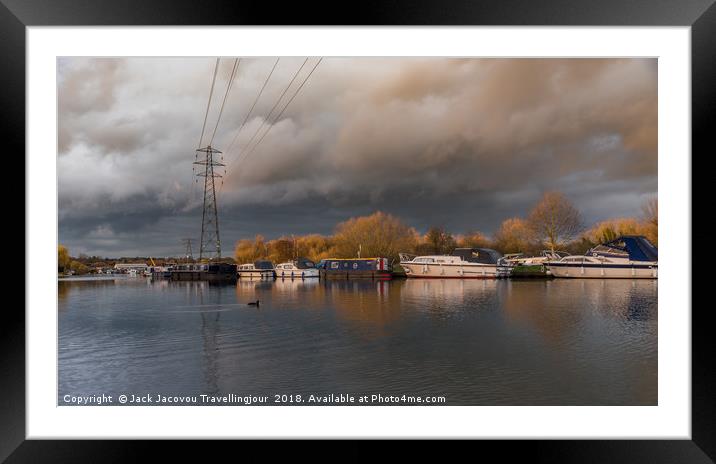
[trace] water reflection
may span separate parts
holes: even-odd
[[[385,333],[382,329],[401,318],[402,310],[400,303],[400,287],[392,284],[388,281],[360,280],[347,280],[325,281],[322,286],[326,296],[326,303],[336,310],[336,315],[345,321],[371,325],[375,330],[365,334],[371,336],[377,336]]]
[[[234,285],[210,285],[206,282],[176,282],[141,279],[59,282],[60,392],[111,392],[143,388],[157,392],[226,393],[309,392],[313,393],[330,391],[445,394],[451,404],[655,404],[657,396],[657,281],[564,279],[554,280],[473,280],[445,279],[378,281],[367,280],[323,281],[316,279],[240,280]],[[246,305],[259,299],[260,307]]]
[[[219,393],[218,380],[218,357],[220,352],[217,340],[220,332],[220,323],[221,311],[207,312],[203,311],[200,313],[201,319],[201,332],[203,343],[204,369],[206,382],[206,390],[208,394],[215,394]],[[204,306],[204,295],[203,293],[205,286],[197,286],[196,290],[198,293],[200,306]],[[216,302],[217,306],[221,307],[221,295],[219,292]]]
[[[425,312],[439,319],[445,319],[458,316],[467,311],[492,310],[498,309],[500,305],[497,289],[502,282],[492,279],[466,280],[458,279],[409,279],[401,282],[399,286],[401,301],[404,305],[412,307]]]
[[[76,292],[82,289],[93,288],[97,289],[103,287],[115,285],[115,279],[111,278],[96,277],[94,278],[66,278],[58,279],[58,300],[61,302],[66,299],[72,292]],[[60,305],[60,309],[64,309],[62,305]]]

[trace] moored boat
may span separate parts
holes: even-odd
[[[501,263],[510,267],[510,277],[515,278],[547,278],[552,276],[545,264],[550,261],[557,261],[570,254],[566,252],[560,251],[543,250],[539,255],[526,255],[522,253],[508,254],[501,259]]]
[[[170,279],[171,277],[171,272],[172,266],[151,266],[151,278],[155,280]]]
[[[504,263],[511,266],[526,265],[540,265],[550,261],[557,261],[564,257],[569,256],[569,253],[562,251],[543,250],[539,256],[526,256],[522,253],[517,253],[504,255],[503,260]]]
[[[358,279],[362,278],[387,280],[392,278],[392,267],[388,259],[384,257],[379,257],[375,258],[363,258],[343,259],[333,258],[321,260],[316,267],[319,269],[321,278],[330,279]]]
[[[565,278],[613,278],[636,279],[656,279],[658,275],[658,249],[643,236],[622,236],[616,239],[592,248],[583,255],[573,255],[564,257],[557,261],[549,261],[545,264],[553,276]]]
[[[276,276],[275,268],[272,262],[267,260],[258,260],[253,263],[241,264],[237,268],[238,277],[248,279],[274,279]]]
[[[495,250],[486,248],[456,248],[451,255],[432,255],[416,256],[400,253],[401,265],[405,270],[407,278],[459,278],[463,279],[474,278],[488,278],[507,277],[510,272],[509,266],[503,265],[501,261],[502,255]]]
[[[168,269],[170,281],[198,281],[221,282],[234,282],[237,280],[236,269],[236,265],[228,263],[203,263],[199,264],[184,264],[172,266]]]
[[[316,267],[316,263],[307,258],[302,257],[295,260],[276,265],[276,278],[319,278],[319,271]]]

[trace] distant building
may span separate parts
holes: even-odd
[[[114,270],[125,271],[131,270],[144,271],[150,267],[144,263],[119,263],[114,266]]]

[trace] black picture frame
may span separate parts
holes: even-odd
[[[25,30],[27,26],[182,25],[441,25],[649,26],[691,26],[692,102],[692,171],[697,152],[702,157],[715,153],[712,133],[716,124],[716,7],[713,0],[666,1],[652,0],[615,1],[553,0],[540,2],[525,0],[362,1],[349,8],[333,3],[319,2],[274,5],[270,2],[205,0],[201,2],[178,0],[73,1],[69,0],[0,0],[0,53],[3,65],[0,74],[0,107],[3,113],[2,132],[8,154],[25,152]],[[708,314],[712,309],[707,305],[692,313],[692,440],[580,440],[520,441],[518,446],[502,441],[481,441],[482,446],[493,448],[510,461],[517,454],[539,461],[596,462],[653,462],[707,463],[716,459],[716,386]],[[83,462],[87,461],[118,462],[140,460],[151,443],[147,441],[50,441],[25,439],[25,314],[15,305],[6,305],[0,328],[0,462]],[[692,222],[694,244],[706,239],[706,230]],[[172,451],[185,453],[186,444],[172,441]],[[693,289],[698,288],[695,267],[691,271]],[[692,190],[694,203],[704,197]],[[692,308],[667,308],[671,310],[688,311]]]

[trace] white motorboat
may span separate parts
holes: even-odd
[[[526,256],[522,253],[508,254],[504,255],[502,262],[509,266],[524,265],[542,265],[549,261],[558,261],[563,258],[569,256],[569,253],[560,251],[543,250],[539,256]]]
[[[658,274],[658,249],[643,236],[621,236],[615,240],[596,246],[583,255],[575,255],[567,256],[555,261],[549,261],[545,263],[552,275],[556,277],[571,278],[613,278],[636,279],[656,279]]]
[[[276,265],[276,276],[282,278],[319,278],[319,272],[314,262],[306,258],[299,258],[296,260],[287,262]]]
[[[408,278],[458,278],[462,279],[473,278],[485,278],[508,277],[511,268],[500,263],[502,255],[495,250],[484,248],[456,248],[451,255],[436,255],[414,256],[400,253],[400,264],[404,269]]]
[[[252,263],[237,265],[237,273],[239,278],[256,279],[274,279],[276,275],[274,266],[272,262],[267,260],[259,260]]]

